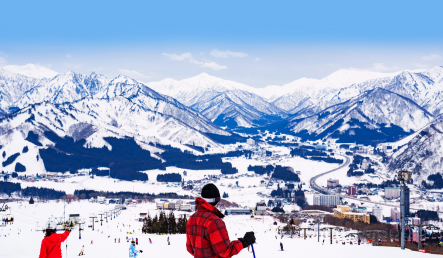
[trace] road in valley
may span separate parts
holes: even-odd
[[[339,167],[325,172],[315,176],[310,179],[310,184],[311,188],[322,193],[327,194],[337,194],[337,193],[330,191],[326,188],[319,186],[316,182],[317,179],[328,174],[336,171],[345,167],[349,165],[351,159],[347,156],[341,156],[346,159],[345,163]],[[396,204],[392,204],[381,202],[377,202],[364,199],[360,199],[355,197],[351,197],[347,195],[343,196],[344,195],[340,195],[341,198],[355,200],[361,203],[370,203],[378,205],[388,206],[398,208],[400,207],[400,203]],[[415,208],[414,208],[410,208],[410,210],[419,210]]]

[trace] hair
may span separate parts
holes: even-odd
[[[46,228],[46,232],[45,236],[48,237],[52,235],[52,234],[56,232],[56,231],[57,230],[48,228],[47,230]]]

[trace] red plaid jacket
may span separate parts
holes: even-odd
[[[186,233],[187,241],[186,245],[188,252],[196,258],[221,258],[219,257],[227,258],[237,254],[244,248],[240,240],[230,241],[228,233],[225,224],[222,220],[224,216],[218,209],[199,197],[195,201],[196,207],[196,211],[189,219],[186,226]]]

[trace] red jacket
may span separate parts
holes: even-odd
[[[62,234],[58,234],[54,233],[49,236],[44,238],[42,241],[41,249],[39,258],[60,258],[62,257],[61,250],[61,243],[66,240],[70,233],[69,231],[66,231]]]
[[[227,258],[237,254],[244,248],[240,240],[230,241],[228,233],[225,224],[222,220],[224,216],[218,209],[199,197],[195,201],[196,207],[196,211],[189,219],[186,226],[186,230],[187,244],[186,242],[187,251],[196,258]]]

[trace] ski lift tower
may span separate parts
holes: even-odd
[[[84,221],[80,221],[77,223],[79,226],[79,239],[81,239],[81,231],[85,229],[82,228],[83,223],[84,224],[86,223]]]
[[[422,240],[425,236],[422,231],[423,227],[427,228],[428,229],[434,230],[439,229],[439,228],[432,225],[418,224],[412,224],[411,227],[415,227],[419,230],[417,230],[418,236],[417,243],[418,241],[418,249],[422,249]]]
[[[318,242],[321,242],[319,241],[320,235],[320,223],[323,223],[324,221],[324,216],[326,215],[322,214],[318,214],[320,215],[316,215],[317,223],[317,230]],[[320,221],[321,220],[323,221]]]
[[[401,171],[398,171],[397,180],[400,181],[401,187],[401,197],[400,201],[401,217],[401,249],[404,250],[405,248],[405,215],[406,217],[405,210],[405,189],[406,187],[405,182],[409,181],[413,178],[411,178],[412,172],[403,170],[399,170]]]
[[[335,226],[328,226],[330,227],[325,227],[330,230],[330,243],[332,246],[333,241],[332,232],[333,229],[338,228]]]
[[[94,232],[94,225],[95,219],[96,217],[97,219],[96,214],[92,213],[90,213],[89,217],[92,221],[92,229]]]
[[[103,219],[103,215],[106,215],[103,213],[99,213],[101,214],[97,214],[101,216],[100,221],[101,227],[102,225]]]

